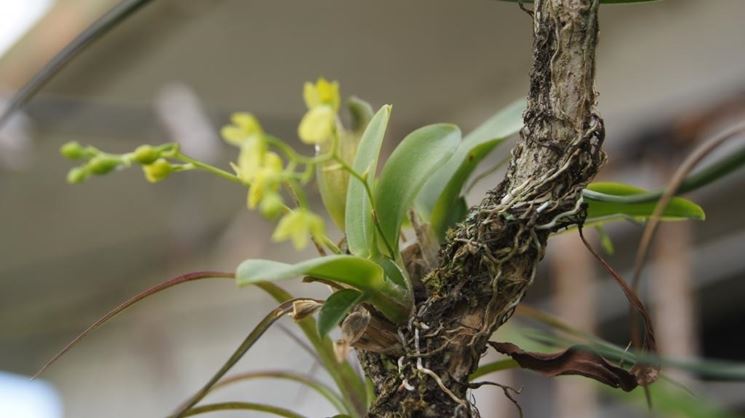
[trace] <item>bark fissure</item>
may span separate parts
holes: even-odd
[[[605,159],[601,149],[604,133],[602,121],[595,111],[594,73],[597,36],[597,0],[546,0],[535,2],[533,62],[528,103],[520,140],[514,148],[506,177],[480,204],[470,209],[466,220],[450,231],[439,255],[439,265],[423,279],[427,297],[417,301],[415,315],[398,332],[401,353],[384,355],[361,351],[360,355],[367,374],[375,384],[378,397],[370,412],[373,417],[456,417],[479,416],[468,398],[468,376],[476,368],[492,333],[510,317],[535,277],[549,234],[561,228],[581,222],[584,217],[580,191],[594,176]]]

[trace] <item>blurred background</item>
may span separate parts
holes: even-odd
[[[269,242],[273,225],[245,208],[245,191],[212,177],[190,172],[151,186],[134,169],[72,187],[64,182],[70,164],[58,155],[58,148],[70,139],[123,153],[142,143],[180,142],[187,153],[224,167],[236,154],[215,135],[234,110],[254,111],[267,130],[297,144],[295,131],[304,108],[301,96],[302,82],[322,76],[340,81],[343,95],[356,94],[375,105],[394,104],[387,150],[412,129],[432,122],[454,122],[467,131],[497,110],[527,93],[532,31],[530,18],[514,4],[493,0],[321,1],[157,0],[76,58],[0,132],[0,417],[162,417],[204,383],[273,304],[254,288],[237,289],[228,281],[186,284],[148,299],[90,336],[42,376],[49,383],[28,386],[24,380],[70,339],[119,301],[164,279],[193,270],[233,270],[242,259],[258,257],[289,261],[308,256]],[[652,188],[661,187],[690,149],[734,121],[745,119],[745,2],[738,0],[669,0],[645,4],[601,7],[597,75],[600,110],[606,121],[608,162],[601,177]],[[643,294],[652,309],[662,353],[675,358],[711,358],[745,361],[745,170],[691,195],[707,212],[707,221],[668,224],[661,230],[645,273]],[[555,238],[527,302],[624,346],[627,340],[627,306],[622,294],[589,257],[574,233]],[[114,0],[1,0],[0,5],[0,90],[6,99],[79,32],[114,4]],[[639,397],[627,398],[576,377],[547,378],[520,371],[489,376],[494,380],[524,389],[519,398],[527,417],[615,417],[646,416]],[[209,397],[213,400],[254,400],[291,407],[311,417],[332,415],[330,405],[290,383],[237,384]],[[287,369],[324,376],[290,337],[291,323],[273,330],[239,364],[237,370]],[[716,406],[727,417],[745,411],[745,383],[708,381],[671,369],[667,374],[696,393],[685,402]],[[617,248],[608,261],[628,276],[641,231],[639,224],[619,223],[607,229]],[[517,415],[500,391],[486,388],[474,392],[485,417]],[[487,177],[468,195],[472,204],[502,177],[500,171]],[[293,293],[321,296],[324,288],[288,284]],[[24,402],[15,393],[25,389],[39,400]],[[12,406],[50,404],[49,408],[23,411]],[[744,146],[742,137],[720,151]],[[499,162],[509,146],[490,158]]]

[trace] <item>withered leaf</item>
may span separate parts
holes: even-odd
[[[526,352],[513,343],[488,342],[491,346],[499,352],[511,357],[523,368],[537,371],[548,376],[571,375],[579,375],[590,378],[612,387],[621,389],[628,392],[634,389],[638,386],[637,378],[629,372],[622,368],[612,364],[596,354],[576,347],[572,347],[557,353],[546,353]]]

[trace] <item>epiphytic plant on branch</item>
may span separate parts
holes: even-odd
[[[247,194],[247,207],[278,223],[271,239],[278,241],[290,240],[298,250],[312,243],[320,256],[295,264],[253,259],[242,262],[234,272],[200,272],[186,274],[152,287],[115,308],[85,331],[44,366],[43,370],[91,331],[143,298],[183,282],[211,278],[233,279],[241,286],[261,288],[280,304],[262,320],[211,379],[172,414],[178,417],[225,409],[255,410],[293,418],[299,415],[284,408],[245,401],[213,404],[199,404],[209,392],[239,380],[273,378],[303,383],[328,400],[341,416],[409,417],[478,416],[478,412],[468,399],[468,391],[488,383],[475,381],[489,372],[519,367],[535,370],[549,376],[577,374],[626,391],[654,383],[661,365],[733,373],[721,363],[672,363],[655,355],[654,333],[646,310],[633,289],[588,245],[589,249],[616,280],[644,324],[635,350],[627,351],[519,303],[533,280],[551,234],[577,232],[585,243],[582,228],[623,220],[648,223],[650,231],[659,220],[705,219],[701,207],[674,194],[699,188],[739,168],[744,160],[742,150],[689,177],[691,163],[665,191],[651,192],[621,183],[590,183],[604,161],[604,123],[596,112],[594,84],[598,5],[631,1],[547,0],[518,3],[534,17],[533,62],[528,100],[515,102],[466,135],[453,124],[432,124],[406,134],[386,161],[379,160],[393,106],[374,107],[355,96],[343,101],[338,82],[320,78],[302,89],[307,111],[298,123],[298,138],[316,151],[310,156],[265,130],[251,113],[235,113],[220,134],[237,151],[230,170],[204,163],[182,152],[177,144],[143,145],[125,154],[114,154],[73,142],[62,146],[62,155],[80,163],[68,173],[68,182],[77,183],[132,167],[141,167],[147,180],[155,183],[182,172],[200,171],[234,183]],[[337,389],[292,371],[266,371],[227,376],[231,368],[276,321],[287,314],[295,320]],[[149,1],[125,1],[73,43],[23,89],[11,104],[11,111],[23,105],[76,52]],[[532,353],[508,342],[491,341],[493,335],[515,312],[553,327],[562,337],[535,336],[546,344],[569,347],[558,353]],[[463,198],[466,185],[483,159],[518,132],[504,180],[471,209]],[[333,291],[324,301],[290,295],[276,283],[297,278],[328,285]],[[329,238],[323,217],[311,210],[305,191],[315,178],[328,216],[345,237],[338,243]],[[508,357],[496,363],[480,364],[481,356],[490,346]],[[349,350],[355,350],[365,376],[355,372]],[[339,325],[342,337],[333,342],[327,334]],[[503,387],[512,400],[515,392]]]

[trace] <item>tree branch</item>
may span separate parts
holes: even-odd
[[[474,371],[492,333],[511,316],[533,280],[550,233],[583,220],[581,190],[594,177],[605,158],[601,150],[604,133],[602,121],[595,113],[594,73],[597,38],[597,0],[540,0],[535,2],[533,59],[529,98],[520,142],[514,147],[507,176],[479,205],[471,209],[465,221],[450,231],[439,255],[439,265],[423,279],[428,297],[418,301],[415,316],[398,332],[403,351],[396,356],[361,353],[363,365],[375,384],[378,398],[369,415],[376,417],[465,417],[478,416],[478,412],[467,399],[468,375]]]

